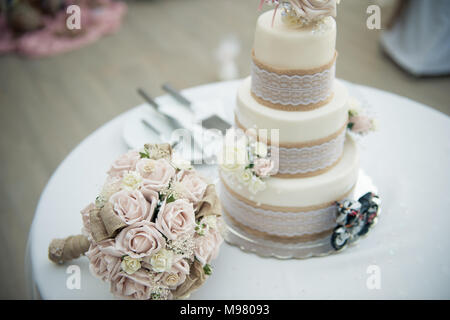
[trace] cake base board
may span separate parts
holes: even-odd
[[[248,233],[235,224],[225,213],[224,218],[226,223],[227,229],[224,236],[226,242],[237,247],[246,252],[254,253],[263,257],[272,257],[280,259],[303,259],[313,257],[317,257],[329,255],[337,252],[331,245],[331,235],[318,240],[307,242],[299,242],[283,243],[260,238]],[[369,191],[377,193],[377,189],[373,183],[372,179],[360,169],[354,192],[354,198],[357,199]],[[357,241],[350,244],[354,245]]]

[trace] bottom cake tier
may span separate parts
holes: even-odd
[[[251,236],[271,241],[286,243],[313,242],[330,236],[336,224],[335,220],[337,209],[335,202],[351,196],[358,178],[359,164],[358,150],[354,141],[351,137],[347,135],[343,156],[337,165],[329,171],[317,176],[305,178],[295,178],[291,179],[271,177],[266,180],[266,188],[256,194],[252,194],[246,187],[242,185],[226,172],[220,171],[220,191],[222,204],[227,220],[232,224]]]

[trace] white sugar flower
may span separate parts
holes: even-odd
[[[132,274],[139,270],[141,267],[140,259],[136,259],[129,256],[125,256],[122,261],[121,263],[121,267],[123,271],[124,271],[128,274]]]
[[[246,185],[250,183],[251,180],[253,175],[250,169],[245,169],[238,173],[238,176],[237,174],[238,179],[241,183]]]
[[[124,175],[123,179],[122,180],[122,185],[124,189],[129,190],[133,190],[137,189],[140,185],[142,181],[142,178],[135,170]]]
[[[349,97],[347,103],[349,109],[349,113],[350,117],[359,115],[364,112],[360,101],[357,99],[353,97]]]
[[[265,182],[263,181],[259,178],[255,176],[253,176],[250,182],[248,187],[250,192],[254,194],[258,193],[260,191],[264,190],[266,186]]]
[[[160,251],[151,256],[150,260],[150,264],[151,264],[153,270],[157,272],[167,272],[171,269],[174,255],[172,251],[164,249],[161,249]]]
[[[266,144],[262,142],[259,141],[255,143],[255,151],[254,151],[256,155],[262,158],[264,158],[266,157],[268,153],[268,149]]]

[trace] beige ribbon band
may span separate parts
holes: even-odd
[[[274,241],[282,243],[288,243],[309,242],[318,240],[324,238],[328,236],[332,233],[333,229],[326,230],[318,233],[312,234],[307,234],[300,236],[295,236],[291,237],[283,236],[272,235],[264,232],[253,229],[242,224],[237,221],[225,210],[224,211],[225,216],[235,225],[242,230],[251,235],[267,240]]]
[[[277,69],[258,60],[252,50],[251,87],[251,95],[257,102],[269,108],[286,111],[309,111],[323,106],[332,100],[334,95],[333,90],[333,83],[335,76],[335,63],[337,56],[337,51],[330,62],[320,67],[305,70],[301,69]]]
[[[324,173],[327,172],[336,166],[342,158],[343,154],[334,162],[334,163],[329,166],[325,168],[309,172],[292,174],[288,173],[278,173],[272,176],[285,179],[300,178],[304,178],[313,177]]]
[[[306,105],[302,105],[300,109],[299,106],[291,105],[285,105],[277,103],[273,103],[269,101],[263,99],[255,95],[253,91],[251,91],[251,96],[259,103],[265,106],[273,109],[292,112],[303,111],[310,111],[316,109],[325,105],[331,101],[334,96],[334,95],[333,91],[326,99],[316,103]]]
[[[252,57],[253,63],[260,68],[279,75],[284,75],[293,76],[297,75],[301,76],[306,75],[313,75],[324,71],[331,68],[335,63],[338,54],[336,50],[332,60],[326,64],[320,67],[309,69],[283,69],[275,68],[264,63],[258,60],[255,55],[254,50],[252,50]]]

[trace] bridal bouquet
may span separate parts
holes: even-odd
[[[111,291],[116,296],[132,299],[161,299],[184,298],[200,286],[212,272],[211,261],[217,256],[222,240],[221,233],[223,229],[220,204],[213,184],[209,184],[191,167],[189,162],[173,157],[170,146],[166,144],[153,145],[147,144],[142,151],[131,151],[119,157],[112,165],[105,183],[95,202],[90,204],[81,212],[83,223],[83,235],[53,240],[49,248],[49,257],[52,261],[60,263],[77,257],[83,253],[88,257],[91,272],[104,281],[109,282]]]

